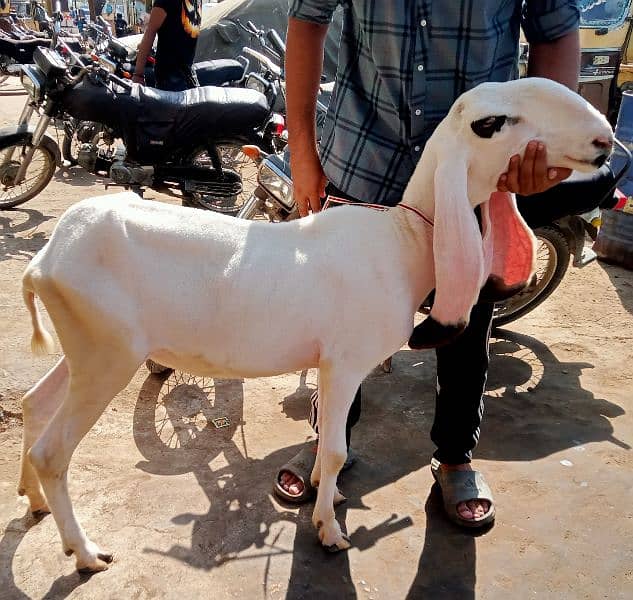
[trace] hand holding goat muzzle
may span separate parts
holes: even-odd
[[[435,300],[430,316],[415,329],[409,343],[412,348],[432,347],[448,343],[467,326],[470,310],[478,298],[491,302],[504,300],[528,286],[534,277],[536,240],[518,211],[513,193],[496,191],[497,183],[511,156],[522,153],[531,140],[545,143],[550,166],[587,172],[594,171],[605,163],[613,150],[613,135],[608,121],[582,98],[561,85],[546,79],[529,78],[508,84],[490,83],[481,85],[460,97],[432,137],[404,195],[404,202],[410,202],[415,190],[424,190],[422,179],[428,184],[428,157],[437,165],[433,178],[435,194],[433,247],[436,285]],[[471,208],[481,206],[481,229]]]

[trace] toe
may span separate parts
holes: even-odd
[[[287,485],[292,481],[293,477],[289,472],[282,472],[280,475],[279,480],[281,485]]]
[[[297,483],[292,483],[292,484],[285,488],[290,494],[294,495],[298,495],[302,493],[303,489],[301,482],[295,482]]]
[[[464,502],[460,502],[457,506],[457,510],[461,518],[467,520],[473,520],[475,517],[471,509],[468,504],[469,503]]]
[[[476,519],[482,518],[488,512],[489,508],[489,502],[479,499],[474,499],[467,502],[468,507]]]
[[[284,490],[290,494],[295,495],[300,495],[303,491],[303,484],[301,480],[291,473],[287,472],[283,472],[279,478],[279,482],[281,486]]]

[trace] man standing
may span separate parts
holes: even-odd
[[[115,24],[115,29],[116,37],[119,38],[127,35],[128,29],[128,25],[123,17],[122,13],[117,13],[114,24]]]
[[[193,67],[196,46],[201,20],[201,0],[154,0],[148,23],[138,50],[133,82],[144,83],[144,74],[147,57],[151,52],[155,37],[158,36],[155,69],[156,87],[163,90],[180,91],[199,86]]]
[[[579,13],[576,0],[458,0],[454,2],[435,0],[292,0],[290,4],[286,62],[288,125],[295,199],[302,215],[318,211],[326,191],[331,195],[363,202],[393,205],[399,201],[427,140],[459,95],[483,81],[506,81],[517,77],[520,25],[530,43],[528,75],[551,78],[576,90],[579,67]],[[488,363],[488,339],[494,305],[481,302],[474,307],[468,329],[454,342],[437,350],[437,391],[435,421],[430,435],[437,448],[430,466],[439,483],[448,517],[462,526],[480,527],[493,521],[495,514],[494,500],[482,474],[470,468],[472,452],[478,441]],[[527,195],[545,191],[570,175],[569,169],[547,169],[546,147],[536,141],[528,143],[523,160],[515,155],[499,182],[499,189]],[[339,3],[344,11],[336,82],[319,150],[315,136],[315,104],[320,80],[324,41],[333,13]],[[274,483],[277,495],[289,501],[305,501],[311,491],[309,479],[316,449],[309,446],[280,470]],[[362,409],[359,389],[347,420],[348,439]],[[317,398],[313,400],[312,425],[316,423]],[[416,330],[409,343],[416,347]]]

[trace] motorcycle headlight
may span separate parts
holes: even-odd
[[[270,105],[271,98],[274,96],[274,91],[272,83],[263,77],[256,73],[251,72],[247,76],[245,84],[245,87],[249,89],[253,89],[263,94],[267,99]]]
[[[264,160],[259,168],[258,177],[258,183],[287,209],[292,210],[294,203],[292,187],[292,181],[281,171],[273,164]]]
[[[21,83],[29,95],[36,101],[41,101],[43,94],[43,87],[45,80],[43,73],[34,65],[23,65],[21,74],[20,75]]]

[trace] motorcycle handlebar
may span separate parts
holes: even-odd
[[[248,47],[243,47],[242,52],[245,54],[257,59],[271,71],[275,76],[280,77],[281,75],[281,68],[266,56]]]
[[[286,50],[285,44],[275,29],[271,29],[267,32],[266,36],[271,45],[275,51],[279,54],[281,59],[283,60],[285,56]]]
[[[256,34],[260,34],[263,32],[259,30],[251,20],[248,20],[247,23],[248,28],[250,29],[252,33]]]
[[[87,67],[86,63],[83,62],[80,56],[71,49],[62,39],[58,38],[57,42],[71,58],[74,63],[82,67]]]

